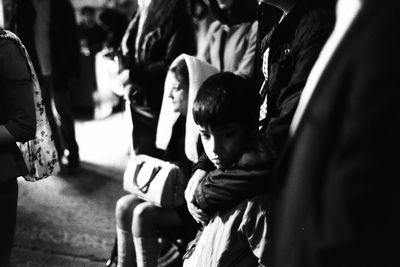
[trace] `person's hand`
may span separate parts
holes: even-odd
[[[119,73],[118,78],[122,85],[125,86],[129,83],[130,83],[130,80],[129,69],[124,69]]]
[[[121,96],[124,96],[125,99],[128,99],[128,97],[132,88],[131,83],[129,72],[129,70],[127,69],[123,69],[118,75],[118,80],[120,84],[121,84],[123,89],[121,93]]]
[[[187,207],[190,213],[196,222],[202,224],[203,226],[207,224],[209,222],[210,218],[210,216],[203,211],[193,203],[187,203]]]
[[[207,172],[203,170],[199,169],[197,169],[193,174],[189,181],[185,190],[185,198],[187,203],[195,203],[195,191],[197,188],[201,180],[206,176]]]
[[[188,209],[192,216],[198,223],[205,224],[209,221],[210,217],[196,205],[195,194],[195,192],[202,179],[206,176],[207,172],[203,170],[199,169],[194,172],[194,173],[189,181],[185,191],[185,197],[187,204]]]

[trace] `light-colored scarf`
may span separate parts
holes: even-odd
[[[193,56],[182,54],[175,59],[171,64],[170,69],[178,64],[178,62],[185,60],[188,70],[189,79],[188,102],[188,110],[186,120],[185,151],[187,157],[193,162],[197,162],[198,159],[197,144],[199,132],[195,123],[194,124],[192,109],[194,100],[201,85],[208,77],[219,72],[217,68]],[[164,88],[164,92],[162,105],[158,123],[156,139],[156,146],[160,149],[166,149],[171,138],[172,133],[172,129],[180,114],[180,113],[174,111],[171,99],[168,97],[172,86],[171,85],[173,75],[170,70],[167,74]]]

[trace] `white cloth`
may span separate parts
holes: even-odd
[[[184,261],[183,267],[193,267],[216,266],[224,267],[231,266],[269,266],[268,257],[266,252],[269,248],[270,241],[268,237],[269,226],[267,222],[269,198],[265,195],[260,195],[244,201],[234,208],[224,212],[217,212],[210,221],[204,228],[194,248],[189,246],[189,250],[193,250],[191,255]]]
[[[192,109],[194,100],[201,85],[208,77],[219,72],[217,68],[195,57],[184,54],[182,54],[175,59],[171,64],[170,69],[183,59],[185,61],[188,68],[189,80],[188,103],[188,109],[186,120],[185,151],[187,157],[193,162],[197,162],[198,158],[197,149],[197,144],[199,133],[193,119]],[[169,93],[171,89],[172,74],[169,70],[167,74],[164,89],[163,101],[162,104],[158,123],[156,139],[156,146],[160,149],[166,149],[170,141],[173,127],[180,114],[174,111],[171,99],[169,99]]]
[[[351,25],[358,13],[362,5],[362,0],[338,0],[336,10],[337,18],[334,30],[321,51],[320,55],[311,71],[306,84],[301,95],[300,101],[290,127],[290,135],[293,135],[297,129],[306,107],[322,74],[330,60],[333,54]]]
[[[264,53],[263,55],[262,66],[262,70],[264,77],[264,81],[262,85],[259,93],[261,94],[264,87],[265,88],[267,85],[269,76],[268,73],[268,63],[270,48],[268,47]],[[265,119],[266,118],[268,105],[267,104],[267,92],[264,97],[263,101],[260,107],[259,117],[259,121],[261,121]]]
[[[264,76],[264,81],[260,89],[260,93],[261,95],[262,91],[267,85],[269,79],[268,64],[269,59],[270,47],[268,47],[263,54],[262,61],[262,72]],[[267,100],[268,102],[268,93],[265,93],[265,95],[262,103],[260,107],[259,117],[259,121],[261,121],[265,119],[267,115],[268,105]],[[288,14],[283,14],[281,18],[280,19],[279,23],[281,23],[286,16]]]
[[[5,24],[5,20],[4,17],[5,17],[3,5],[3,0],[0,0],[0,27],[3,28],[4,28]]]
[[[5,30],[9,30],[10,22],[12,16],[13,8],[13,4],[14,6],[13,0],[0,0],[0,28],[1,28]]]

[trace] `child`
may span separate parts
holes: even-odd
[[[202,82],[212,74],[217,73],[217,69],[207,63],[203,62],[192,56],[183,54],[172,62],[166,78],[163,100],[157,132],[157,148],[164,150],[165,154],[162,159],[173,162],[180,166],[187,177],[189,177],[193,162],[197,160],[198,148],[197,149],[198,132],[192,119],[191,108],[199,87]],[[157,266],[159,245],[158,240],[160,233],[172,239],[180,238],[184,241],[193,239],[197,229],[196,223],[187,211],[185,204],[174,209],[158,207],[153,204],[140,199],[131,193],[120,198],[117,203],[116,208],[117,241],[118,249],[118,267],[133,266]]]
[[[235,74],[226,72],[217,74],[206,80],[199,90],[193,106],[193,118],[199,128],[202,142],[206,154],[215,167],[214,171],[210,172],[215,179],[223,179],[228,176],[232,184],[235,176],[239,182],[248,179],[259,179],[268,175],[266,160],[271,154],[261,137],[257,134],[259,102],[259,95],[249,80]],[[184,266],[248,266],[267,265],[266,249],[269,243],[269,228],[267,232],[268,208],[269,203],[268,196],[259,196],[246,199],[231,209],[213,213],[210,220],[198,237],[188,248],[188,252],[185,256]],[[224,194],[224,188],[215,188],[220,194]]]

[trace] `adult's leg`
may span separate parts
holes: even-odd
[[[157,149],[155,142],[156,139],[157,123],[153,124],[144,122],[143,116],[138,113],[133,111],[133,104],[131,104],[131,115],[133,128],[132,131],[132,142],[134,151],[136,155],[140,154],[144,154],[155,157],[161,157],[161,150]]]
[[[183,226],[182,220],[176,210],[172,209],[161,208],[153,205],[152,203],[144,202],[136,206],[133,213],[133,219],[132,230],[134,237],[134,242],[138,267],[156,267],[158,260],[158,232],[170,231]]]
[[[15,227],[16,223],[16,217],[18,194],[18,185],[16,179],[12,179],[0,184],[0,212],[1,216],[0,223],[0,266],[9,267],[10,265],[10,258],[14,240]]]
[[[136,266],[136,262],[135,251],[133,240],[133,235],[131,231],[133,215],[133,211],[137,205],[143,202],[143,200],[137,199],[135,195],[131,194],[122,197],[117,201],[116,208],[116,222],[117,240],[118,262],[118,267],[129,267]]]
[[[69,82],[60,83],[62,82],[58,82],[54,84],[54,88],[53,93],[55,106],[59,116],[60,122],[60,126],[61,134],[64,144],[65,148],[69,150],[68,163],[69,167],[77,167],[79,164],[79,149],[78,144],[76,140],[75,132],[74,117],[71,108],[71,95],[70,97],[71,89]]]

